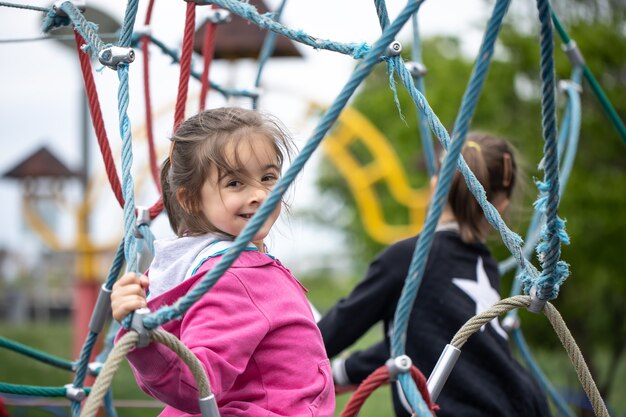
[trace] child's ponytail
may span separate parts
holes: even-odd
[[[485,190],[487,198],[491,203],[496,195],[503,193],[506,198],[510,198],[516,182],[517,170],[513,148],[505,141],[492,135],[477,133],[469,133],[462,154],[465,161]],[[483,226],[486,220],[482,209],[469,189],[462,174],[457,171],[454,176],[448,198],[448,202],[459,225],[462,240],[468,242],[482,241],[486,239],[487,229]]]

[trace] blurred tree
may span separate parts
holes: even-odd
[[[559,209],[560,217],[565,218],[572,244],[563,248],[562,258],[570,263],[571,274],[554,303],[562,313],[589,363],[603,397],[614,392],[615,372],[626,351],[626,281],[620,278],[625,265],[623,251],[626,246],[626,146],[606,116],[596,97],[585,82],[582,100],[582,118],[580,142],[574,169]],[[536,168],[543,152],[540,99],[539,50],[536,27],[522,27],[518,22],[536,21],[536,10],[519,8],[511,11],[516,17],[508,16],[472,125],[472,130],[485,130],[510,138],[527,164],[528,176],[543,178],[543,173]],[[554,6],[570,35],[577,43],[588,65],[623,120],[626,113],[626,37],[626,3],[622,0],[596,2],[556,0]],[[405,122],[398,114],[383,66],[369,77],[352,104],[369,118],[394,144],[415,188],[425,186],[426,178],[414,106],[407,93],[398,85],[399,97]],[[474,61],[462,54],[459,40],[452,37],[438,37],[423,41],[423,60],[428,68],[425,96],[443,124],[451,129]],[[382,246],[365,235],[353,199],[342,178],[329,162],[325,160],[318,183],[323,194],[341,202],[344,207],[343,223],[337,224],[335,212],[316,210],[317,221],[344,230],[349,238],[355,261],[355,272],[360,274]],[[524,315],[525,327],[530,345],[552,347],[558,343],[551,329],[538,323],[546,321],[544,317]],[[523,236],[537,192],[530,180],[520,202],[521,212],[509,226]],[[555,47],[557,79],[568,79],[572,68],[566,56]],[[406,216],[388,195],[381,193],[387,217],[403,220]],[[508,252],[494,240],[492,247],[499,259],[507,258]],[[565,99],[560,94],[558,111],[560,117]],[[602,354],[605,360],[601,367],[598,359]],[[555,31],[556,44],[561,43]]]

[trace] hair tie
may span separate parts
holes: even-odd
[[[503,177],[502,184],[505,188],[511,185],[513,173],[512,160],[511,154],[507,153],[503,153]]]
[[[470,140],[466,142],[465,146],[468,148],[473,148],[481,152],[481,148],[479,144],[477,142]]]

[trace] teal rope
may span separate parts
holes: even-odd
[[[563,145],[567,144],[560,172],[560,194],[564,193],[573,165],[578,143],[581,117],[580,88],[582,69],[578,67],[573,70],[570,84],[567,88],[568,104],[562,123],[559,145],[563,144],[558,151],[560,156],[563,152]],[[562,416],[574,417],[562,396],[555,390],[541,370],[526,344],[521,329],[514,329],[512,335],[515,343],[531,373],[546,392]],[[525,256],[530,256],[531,250],[526,251],[526,246],[534,245],[538,239],[537,229],[542,215],[541,211],[535,210],[529,229],[527,241],[525,248]],[[521,284],[519,280],[515,280],[511,290],[511,296],[521,293]],[[507,314],[507,319],[517,320],[518,310],[514,309]],[[506,272],[506,263],[502,262],[500,266],[501,273]]]
[[[537,4],[541,26],[540,40],[541,48],[541,76],[543,85],[542,104],[542,119],[544,142],[544,181],[538,181],[537,186],[541,193],[534,205],[540,210],[545,211],[546,219],[546,224],[542,233],[542,242],[537,246],[537,250],[542,268],[541,274],[537,280],[531,280],[527,277],[522,280],[526,292],[535,287],[539,300],[549,300],[557,297],[559,288],[569,274],[569,266],[560,259],[561,252],[560,245],[569,243],[569,239],[564,229],[564,221],[558,217],[558,206],[560,198],[557,148],[556,137],[555,82],[552,27],[549,12],[549,0],[538,0]]]
[[[122,142],[122,174],[123,182],[122,186],[125,203],[124,206],[124,248],[127,270],[137,272],[137,245],[136,238],[134,233],[136,221],[134,194],[134,183],[131,171],[133,159],[130,120],[127,113],[129,102],[128,81],[128,64],[123,64],[118,66],[117,72],[120,83],[118,89],[118,112]]]
[[[89,361],[98,337],[98,333],[90,331],[84,344],[83,344],[77,365],[73,383],[73,386],[77,388],[82,388],[86,377]],[[122,241],[117,249],[116,254],[109,270],[104,286],[107,290],[111,290],[121,271],[124,261],[124,244]],[[72,401],[71,406],[71,411],[73,416],[78,416],[80,413],[80,402]],[[104,362],[106,357],[101,361]]]
[[[42,12],[47,12],[51,9],[47,8],[30,5],[19,4],[4,2],[0,2],[0,7],[8,7],[13,8],[30,10]]]
[[[130,47],[134,25],[138,9],[139,0],[129,0],[126,9],[122,27],[120,32],[120,36],[118,44],[121,47]]]
[[[261,76],[265,65],[273,53],[275,48],[277,33],[272,31],[269,31],[266,36],[263,43],[259,58],[259,64],[255,81],[254,86],[259,88],[261,81]],[[283,12],[287,0],[282,0],[280,5],[272,17],[275,21],[279,22]],[[252,108],[256,110],[258,105],[258,95],[255,95],[252,100]]]
[[[245,90],[231,89],[226,89],[210,81],[211,89],[216,91],[223,95],[225,98],[234,97],[245,97],[254,98],[257,94]],[[152,44],[156,45],[161,51],[163,53],[171,58],[173,63],[180,63],[180,58],[178,52],[170,48],[161,41],[151,35],[147,35]],[[201,73],[192,69],[191,72],[191,76],[198,80],[201,80]],[[131,45],[135,48],[140,40],[140,36],[134,36]]]
[[[483,84],[494,48],[497,34],[509,4],[509,0],[499,0],[496,4],[485,36],[467,89],[463,99],[461,109],[456,123],[454,132],[462,132],[462,134],[456,133],[450,144],[445,128],[441,126],[434,133],[441,138],[445,148],[449,149],[445,157],[434,196],[429,207],[426,220],[412,258],[408,274],[394,316],[391,350],[393,357],[404,355],[408,321],[424,271],[427,256],[433,239],[436,226],[446,201],[454,171],[458,160],[460,165],[465,164],[460,153],[464,143],[466,129],[478,96],[477,92]],[[468,168],[467,175],[473,176],[473,180],[466,180],[471,191],[479,194],[476,199],[483,204],[488,204],[484,190]],[[401,77],[413,81],[403,65],[397,67],[402,70]],[[410,378],[402,378],[401,383]],[[491,206],[492,211],[498,212]]]
[[[312,136],[273,189],[258,211],[241,233],[235,240],[233,245],[215,266],[193,289],[171,306],[162,308],[144,317],[144,327],[151,329],[180,316],[212,286],[238,256],[280,200],[288,187],[292,182],[335,121],[360,83],[371,71],[374,65],[379,61],[379,57],[413,11],[420,5],[422,1],[414,0],[409,2],[403,11],[394,22],[386,29],[359,66],[355,70],[348,82],[320,121]]]
[[[585,78],[589,83],[592,89],[610,120],[613,124],[625,145],[626,143],[626,128],[619,116],[589,67],[583,62],[583,73]],[[550,8],[551,18],[564,44],[568,45],[571,41],[570,36],[562,25],[556,14],[552,8]]]
[[[432,137],[426,118],[421,116],[420,112],[418,110],[417,116],[422,146],[425,158],[427,172],[430,179],[436,174],[437,168],[437,163],[435,155]],[[421,46],[419,26],[417,12],[412,17],[413,40],[412,57],[413,62],[418,63],[422,63],[422,46]],[[419,76],[413,79],[416,87],[421,94],[425,96],[425,84],[424,77]]]
[[[12,341],[0,335],[0,347],[7,349],[47,364],[69,371],[74,371],[74,363],[40,351],[27,346],[18,342]]]
[[[528,368],[541,387],[548,395],[562,416],[570,417],[574,417],[574,415],[567,405],[565,401],[559,393],[555,389],[540,368],[531,353],[525,341],[522,331],[519,329],[514,329],[512,333],[513,339],[522,356],[522,357]]]
[[[72,23],[75,31],[77,31],[86,42],[88,49],[92,56],[97,56],[100,51],[105,47],[105,45],[97,34],[97,25],[86,20],[82,13],[71,2],[67,1],[61,4],[60,9],[69,17],[59,20],[52,8],[42,23],[42,30],[45,34],[55,27],[58,27],[60,22],[63,21],[65,25]]]
[[[47,397],[66,397],[67,393],[67,389],[64,387],[39,387],[28,385],[20,385],[16,384],[0,383],[0,393],[28,396]],[[90,393],[90,388],[84,388],[87,395]]]
[[[247,20],[256,24],[262,28],[276,32],[288,38],[317,49],[324,49],[337,52],[351,56],[357,59],[363,58],[370,48],[366,43],[348,43],[341,43],[315,38],[301,31],[297,31],[287,28],[275,21],[270,17],[258,13],[255,7],[250,4],[241,1],[233,0],[206,0],[198,2],[198,4],[214,4],[242,17]]]

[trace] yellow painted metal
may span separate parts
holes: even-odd
[[[58,251],[62,250],[62,245],[61,243],[54,233],[42,218],[33,205],[34,202],[32,197],[28,196],[24,196],[22,205],[23,209],[23,214],[25,222],[39,235],[45,245],[54,251]]]
[[[366,233],[376,241],[386,244],[417,234],[422,228],[431,191],[428,186],[418,189],[412,188],[407,179],[405,171],[397,155],[387,139],[374,125],[355,109],[346,107],[341,114],[335,127],[324,140],[323,149],[345,179],[355,199]],[[409,213],[409,224],[390,224],[386,219],[375,188],[377,183],[385,183],[391,195],[398,204],[406,207]],[[350,145],[359,140],[372,156],[373,160],[364,165],[350,152]]]

